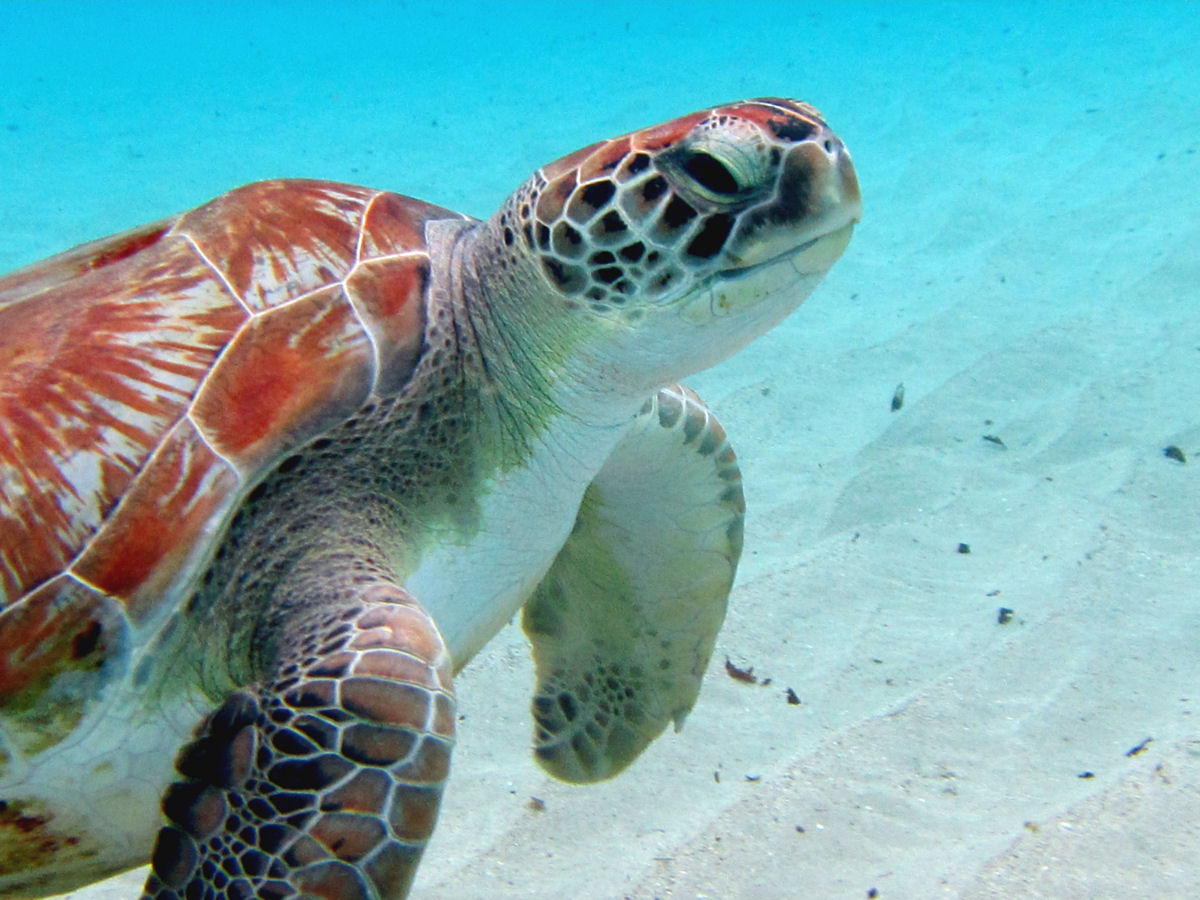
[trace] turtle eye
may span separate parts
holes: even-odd
[[[720,196],[733,196],[744,190],[736,177],[722,161],[707,152],[697,150],[690,153],[682,162],[682,169],[701,187],[713,194]]]

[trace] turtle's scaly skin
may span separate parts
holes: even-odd
[[[73,250],[0,280],[0,895],[38,897],[154,858],[146,897],[404,897],[433,824],[453,742],[452,676],[524,603],[540,681],[534,704],[539,759],[556,776],[585,782],[615,774],[693,704],[724,610],[741,546],[742,498],[736,460],[713,416],[675,380],[724,358],[790,313],[843,251],[860,208],[850,157],[813,108],[790,100],[758,100],[719,107],[586,148],[538,171],[484,223],[394,194],[325,182],[279,181],[248,185],[187,214]]]

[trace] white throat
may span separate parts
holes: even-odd
[[[562,413],[532,441],[524,464],[493,474],[476,492],[481,527],[469,536],[448,529],[424,541],[417,569],[406,576],[405,585],[436,621],[458,670],[516,614],[544,575],[571,532],[582,495],[634,419],[638,406],[612,399],[601,415],[586,422]],[[562,408],[579,409],[578,398],[563,398]]]

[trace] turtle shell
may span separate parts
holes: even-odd
[[[324,181],[276,180],[248,185],[182,215],[79,247],[0,279],[0,702],[7,738],[28,754],[72,729],[109,668],[127,658],[131,641],[167,607],[180,602],[243,494],[284,454],[351,415],[374,392],[387,393],[405,383],[421,350],[430,262],[424,237],[426,222],[460,215],[398,195]]]

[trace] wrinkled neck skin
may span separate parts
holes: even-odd
[[[530,439],[543,428],[566,439],[586,434],[590,443],[610,432],[614,443],[654,389],[672,380],[667,372],[660,378],[634,377],[630,361],[618,359],[631,326],[617,320],[605,321],[576,309],[568,309],[564,298],[545,281],[535,261],[504,247],[498,216],[455,231],[453,251],[442,256],[444,273],[461,339],[478,353],[480,390],[490,418],[503,430],[525,428]],[[604,460],[612,444],[600,451],[599,460]],[[454,226],[458,223],[435,223],[434,227]],[[497,261],[503,257],[510,263],[502,267]]]
[[[570,532],[582,495],[649,396],[647,391],[619,377],[619,370],[597,358],[607,341],[593,330],[596,320],[568,309],[533,266],[510,253],[493,222],[471,223],[433,222],[426,233],[435,263],[431,315],[448,308],[468,411],[462,451],[473,460],[462,469],[470,474],[468,490],[461,491],[459,517],[466,527],[424,529],[411,566],[401,573],[406,585],[432,615],[449,647],[456,669],[461,667],[514,615],[542,577]]]

